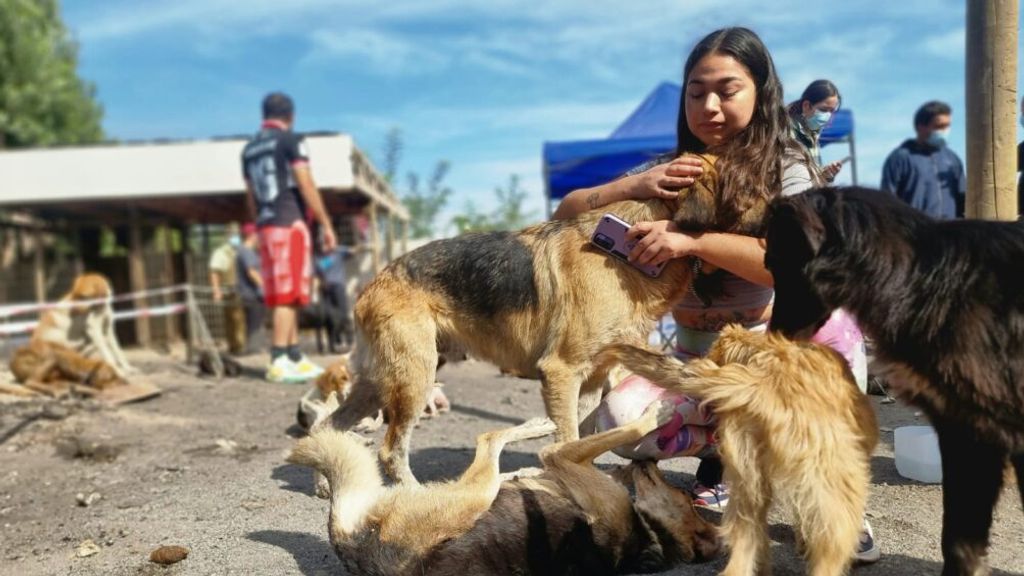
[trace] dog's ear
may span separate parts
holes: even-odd
[[[793,196],[777,199],[770,206],[767,222],[769,243],[783,241],[791,249],[802,249],[808,252],[807,259],[817,255],[826,238],[826,229],[818,210],[821,199],[808,192]],[[794,256],[800,252],[791,252]]]
[[[680,190],[679,195],[676,200],[672,219],[681,230],[688,231],[700,231],[714,228],[717,221],[717,193],[718,175],[715,166],[716,156],[706,154],[693,156],[702,161],[703,172],[690,187]]]

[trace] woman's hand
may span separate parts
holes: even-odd
[[[680,189],[691,186],[703,172],[702,161],[698,158],[690,156],[684,156],[663,164],[657,165],[638,175],[640,180],[632,189],[632,198],[639,200],[649,198],[673,199],[677,197]]]
[[[652,222],[638,222],[630,228],[626,235],[627,241],[636,240],[636,245],[628,256],[630,261],[642,265],[657,265],[670,259],[683,257],[691,254],[696,246],[696,239],[688,234],[680,231],[673,221],[664,220]]]
[[[824,177],[828,182],[832,182],[840,171],[843,164],[842,160],[829,163],[822,168],[822,172]]]

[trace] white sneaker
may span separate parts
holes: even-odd
[[[296,364],[291,361],[284,353],[275,359],[269,366],[266,372],[266,380],[278,383],[298,383],[305,382],[309,377],[302,375],[297,369]]]
[[[294,373],[305,379],[310,379],[317,378],[326,371],[323,368],[313,362],[304,355],[303,354],[298,362],[293,362]]]
[[[880,550],[875,543],[872,529],[868,520],[864,517],[858,548],[855,554],[855,560],[860,563],[874,563],[880,559]]]

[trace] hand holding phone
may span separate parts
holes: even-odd
[[[636,245],[636,241],[626,241],[626,234],[631,226],[626,222],[612,214],[606,213],[601,218],[592,236],[591,243],[598,248],[618,259],[629,264],[652,278],[658,277],[663,269],[667,261],[657,265],[643,265],[628,261],[628,255]]]

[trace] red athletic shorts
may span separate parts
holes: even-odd
[[[310,301],[312,276],[310,232],[304,222],[300,220],[289,226],[266,226],[259,229],[259,239],[265,300],[266,306],[306,306]]]

